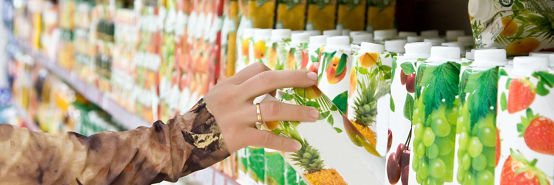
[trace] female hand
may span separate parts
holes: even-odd
[[[309,87],[315,85],[317,81],[317,74],[312,72],[304,71],[271,71],[264,65],[260,63],[256,63],[249,66],[235,75],[218,83],[215,87],[208,92],[204,99],[208,108],[215,118],[221,130],[224,141],[229,151],[232,152],[244,147],[249,146],[270,148],[287,152],[293,152],[300,149],[301,145],[298,141],[282,136],[276,135],[268,131],[258,130],[255,126],[257,119],[256,105],[253,104],[253,100],[257,97],[267,93],[271,93],[280,88],[299,87]],[[276,101],[269,101],[260,103],[261,114],[264,121],[316,121],[320,114],[317,109],[311,107],[288,104]]]

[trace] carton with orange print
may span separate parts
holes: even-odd
[[[514,57],[513,66],[501,69],[498,85],[498,113],[496,119],[498,134],[496,160],[496,166],[494,174],[494,182],[501,185],[514,184],[537,184],[546,185],[554,183],[554,141],[554,109],[553,105],[554,99],[554,73],[549,71],[547,57]]]

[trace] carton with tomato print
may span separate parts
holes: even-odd
[[[554,73],[548,71],[548,62],[546,58],[542,57],[515,57],[512,68],[504,68],[500,73],[500,78],[498,85],[499,108],[496,122],[499,132],[498,151],[495,172],[495,184],[508,185],[531,184],[549,185],[553,183],[554,169],[554,108],[552,104],[554,101]]]

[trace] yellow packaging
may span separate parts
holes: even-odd
[[[308,3],[308,14],[306,26],[306,30],[326,30],[335,29],[336,8],[337,4],[337,0],[310,0]]]
[[[391,29],[395,28],[395,12],[396,0],[375,0],[368,2],[367,19],[366,30],[376,30]]]
[[[246,16],[248,20],[249,18],[252,22],[253,27],[258,28],[273,28],[274,22],[275,12],[276,0],[249,0],[247,4],[247,8],[248,10]]]
[[[306,12],[307,0],[282,0],[278,2],[277,13],[277,19],[276,28],[284,28],[294,30],[303,30],[305,25],[305,18]]]
[[[225,23],[230,23],[223,25],[228,25],[228,29],[224,29],[227,35],[227,40],[225,44],[227,50],[222,49],[222,59],[225,59],[224,63],[225,67],[223,72],[225,77],[229,77],[234,75],[235,71],[236,51],[237,46],[236,41],[237,37],[237,33],[239,9],[239,4],[237,0],[228,0],[225,12]]]
[[[338,10],[337,25],[337,29],[364,30],[365,23],[359,18],[364,17],[366,9],[366,0],[339,0]]]

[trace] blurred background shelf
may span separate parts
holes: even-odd
[[[19,106],[20,105],[14,104],[13,106],[16,110],[17,115],[23,120],[25,127],[29,129],[30,130],[34,131],[38,131],[39,130],[37,125],[34,121],[29,115],[26,110]]]

